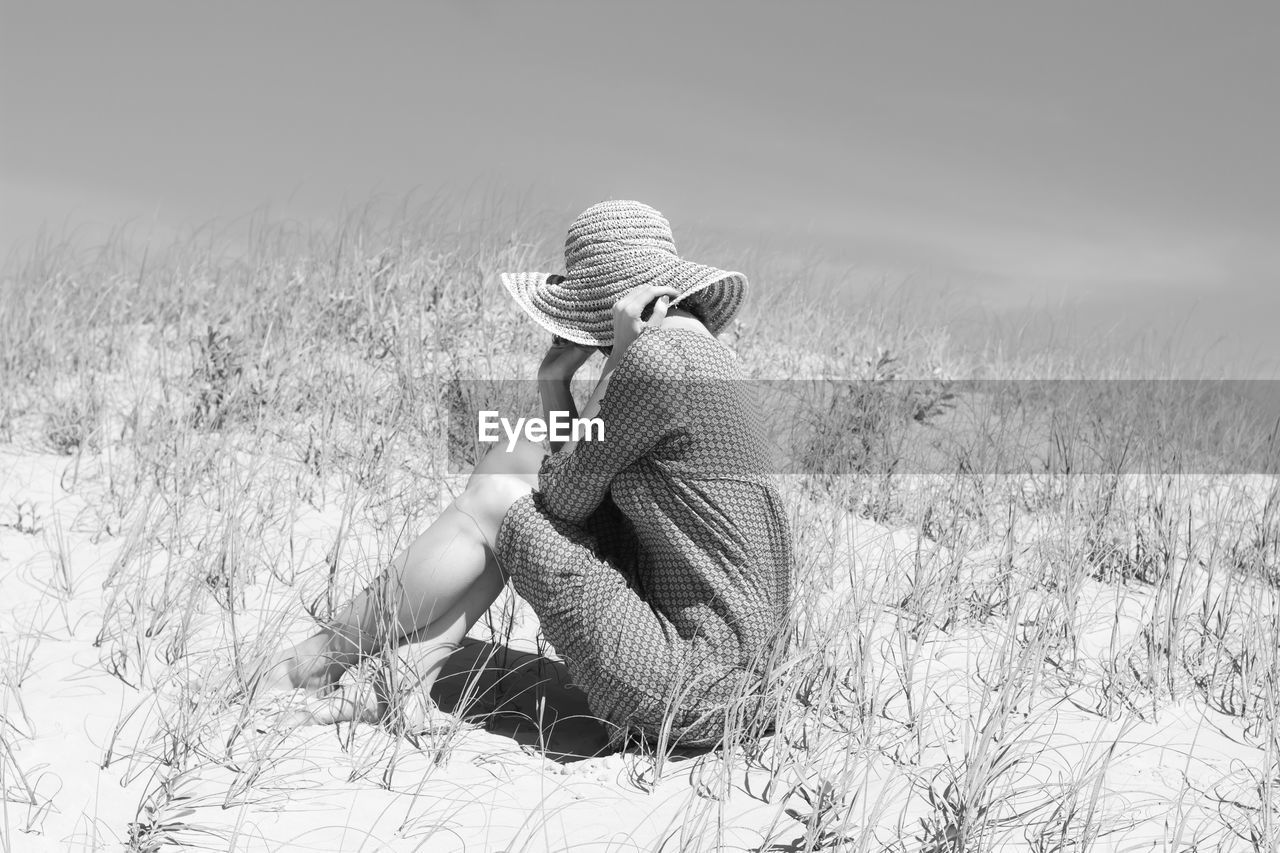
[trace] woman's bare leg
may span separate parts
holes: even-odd
[[[407,637],[424,645],[429,664],[420,673],[425,694],[451,652],[460,644],[467,631],[494,602],[506,581],[492,551],[500,523],[513,502],[536,487],[538,468],[545,453],[540,446],[521,442],[509,452],[501,445],[486,455],[476,467],[463,493],[399,556],[377,580],[345,607],[332,624],[296,646],[263,677],[264,689],[302,688],[321,695],[336,685],[343,672],[359,660]],[[370,710],[339,696],[312,715],[315,722],[349,719]]]
[[[414,696],[421,700],[417,705],[420,709],[429,703],[428,696],[436,678],[452,653],[460,647],[469,629],[497,598],[504,584],[504,578],[495,559],[490,557],[481,576],[463,592],[461,599],[447,612],[437,616],[426,626],[397,636],[391,645],[413,644],[421,649],[413,667],[414,675],[411,687]],[[323,675],[302,686],[317,697],[295,711],[286,721],[287,725],[308,724],[322,725],[358,719],[372,722],[387,717],[389,685],[378,685],[378,689],[353,694],[334,689],[344,669],[323,662],[328,654],[327,646],[344,639],[339,632],[325,630],[299,645],[299,650],[310,644]],[[346,666],[355,663],[362,654],[372,653],[376,650],[355,651]]]

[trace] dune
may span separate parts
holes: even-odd
[[[253,668],[364,584],[462,487],[475,447],[455,417],[487,394],[517,412],[533,398],[528,376],[544,343],[510,307],[455,284],[508,268],[542,268],[527,243],[445,250],[398,235],[373,255],[343,247],[380,243],[366,238],[303,241],[316,256],[153,261],[146,270],[59,270],[56,259],[7,284],[0,404],[0,814],[4,850],[845,851],[1272,849],[1280,842],[1277,705],[1280,503],[1273,439],[1228,406],[1179,424],[1188,451],[1218,453],[1232,465],[1214,472],[1191,453],[1169,455],[1156,400],[1083,390],[1070,416],[994,385],[965,389],[960,378],[1082,374],[1069,365],[966,362],[920,322],[825,316],[797,301],[785,316],[749,312],[726,336],[754,380],[782,383],[790,467],[779,477],[795,535],[797,564],[788,653],[774,663],[772,728],[735,727],[714,749],[611,742],[526,604],[509,591],[475,627],[427,698],[414,692],[415,647],[372,659],[351,675],[354,687],[388,683],[398,707],[429,701],[441,711],[420,731],[403,719],[284,730],[272,726],[272,697],[243,695]],[[100,304],[76,299],[83,278],[106,284]],[[1046,465],[1045,451],[1091,462],[1083,471]]]

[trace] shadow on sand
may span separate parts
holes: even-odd
[[[448,658],[430,693],[437,706],[448,713],[457,713],[461,707],[470,721],[482,723],[488,731],[508,736],[522,745],[535,747],[557,762],[568,763],[619,751],[608,747],[611,726],[592,715],[585,693],[573,684],[567,667],[561,662],[540,655],[516,651],[505,645],[466,638],[462,646]]]
[[[466,638],[462,646],[449,657],[430,694],[438,707],[451,714],[463,707],[468,720],[481,723],[488,731],[507,736],[522,745],[531,747],[562,764],[639,748],[631,743],[609,747],[609,739],[616,727],[593,716],[585,693],[571,682],[571,675],[564,663],[541,655],[516,651],[505,645]],[[701,753],[707,750],[678,748],[674,754],[683,756]]]

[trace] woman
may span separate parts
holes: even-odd
[[[539,388],[548,422],[552,411],[576,413],[569,381],[597,348],[608,355],[601,378],[580,417],[601,419],[605,435],[544,449],[524,441],[508,451],[503,441],[479,462],[463,493],[391,566],[384,576],[349,605],[334,624],[298,645],[267,677],[269,686],[302,688],[316,697],[303,713],[311,723],[378,716],[379,711],[334,692],[343,670],[401,636],[429,644],[425,690],[473,623],[491,606],[508,579],[528,602],[597,716],[617,725],[614,743],[631,731],[656,739],[667,721],[671,739],[687,745],[707,745],[721,738],[733,715],[758,711],[762,673],[773,655],[790,599],[791,539],[755,410],[733,355],[714,337],[739,310],[746,277],[686,261],[677,255],[668,222],[658,211],[632,200],[595,204],[578,217],[568,231],[565,275],[503,274],[503,282],[519,304],[555,337],[539,369]],[[391,589],[394,626],[380,613]]]

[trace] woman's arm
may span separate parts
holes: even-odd
[[[539,473],[539,489],[548,511],[565,521],[580,522],[587,518],[609,494],[615,476],[648,454],[663,455],[665,443],[683,433],[679,358],[665,339],[658,335],[646,335],[634,344],[598,388],[584,414],[591,414],[595,408],[603,430],[589,430],[577,443],[544,457]]]
[[[544,356],[538,372],[538,387],[543,409],[544,422],[548,423],[552,421],[551,413],[555,411],[566,411],[570,420],[578,417],[570,386],[574,374],[590,357],[595,350],[554,336],[552,344]],[[558,451],[563,443],[550,442],[552,452]]]
[[[611,377],[630,345],[647,325],[655,328],[660,327],[665,317],[672,297],[680,295],[675,288],[651,285],[635,288],[613,305],[614,342],[598,382],[581,415],[584,420],[597,417]],[[552,444],[552,451],[572,452],[576,442],[572,439],[559,446]],[[644,309],[652,302],[654,307],[647,323],[644,318]],[[575,412],[571,417],[578,417]]]
[[[650,285],[636,288],[617,301],[613,307],[614,342],[599,380],[581,416],[586,420],[597,416],[611,376],[630,345],[646,326],[660,327],[665,317],[671,300],[680,292],[670,287]],[[538,380],[545,424],[552,421],[551,412],[566,411],[571,421],[580,418],[569,387],[573,376],[595,350],[591,347],[571,342],[553,335],[553,341],[539,368]],[[552,452],[571,452],[576,442],[571,440],[567,442],[548,441]],[[644,320],[644,309],[653,302],[652,316]]]
[[[602,370],[599,380],[585,406],[580,417],[586,419],[596,418],[599,414],[601,402],[607,390],[610,379],[617,365],[611,355]],[[552,443],[552,452],[572,453],[577,441],[572,438],[564,443]],[[576,412],[570,416],[575,419],[580,416]]]
[[[572,420],[578,417],[576,406],[571,393],[571,380],[559,378],[544,378],[540,376],[538,382],[539,393],[542,401],[544,423],[551,423],[553,419],[552,412],[569,412],[568,417]],[[553,453],[562,449],[564,442],[549,441],[550,448]]]
[[[651,339],[646,345],[632,345],[647,326],[657,328],[665,317],[670,295],[678,295],[672,288],[643,285],[621,299],[614,307],[614,344],[599,381],[583,411],[583,417],[601,419],[604,435],[580,443],[569,441],[560,450],[545,457],[539,473],[539,488],[549,510],[559,518],[579,523],[591,514],[607,495],[616,474],[681,432],[680,404],[673,396],[680,392],[678,378],[682,367],[664,345]],[[656,298],[657,302],[649,325],[640,319],[644,307]]]

